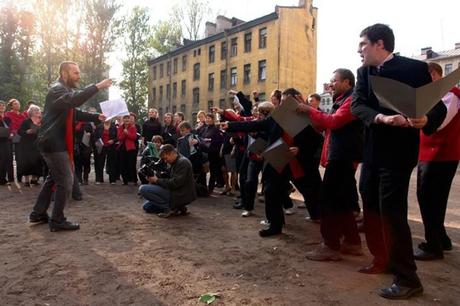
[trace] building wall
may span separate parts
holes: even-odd
[[[453,71],[459,68],[460,68],[460,56],[456,56],[458,57],[451,57],[447,58],[437,59],[431,60],[439,64],[443,68],[443,72],[445,75],[446,69],[446,65],[452,64],[452,70],[450,71]]]

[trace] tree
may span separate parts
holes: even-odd
[[[210,15],[211,11],[209,1],[205,0],[187,0],[186,3],[181,5],[177,4],[173,7],[172,14],[173,19],[177,24],[181,24],[185,30],[188,35],[188,39],[192,40],[196,40],[201,37],[200,32],[201,27],[205,19]]]
[[[182,38],[182,32],[181,28],[179,24],[173,21],[159,21],[154,27],[153,34],[151,40],[151,46],[160,54],[164,54],[169,52],[175,48],[180,46]]]
[[[147,60],[149,53],[149,44],[152,40],[151,35],[151,27],[149,24],[150,19],[148,9],[143,7],[135,7],[130,15],[123,21],[124,37],[124,43],[127,58],[122,63],[122,75],[123,81],[119,84],[122,91],[122,95],[126,102],[130,111],[135,113],[140,117],[144,116],[147,108],[146,104],[148,92],[148,69]]]

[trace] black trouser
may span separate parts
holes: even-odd
[[[239,182],[240,200],[240,204],[245,210],[249,210],[245,202],[247,201],[246,189],[246,183],[248,175],[249,158],[247,154],[244,154],[238,164],[239,164],[239,174],[238,178]]]
[[[360,190],[363,201],[364,215],[364,225],[366,236],[366,241],[369,249],[374,257],[374,261],[386,264],[395,276],[395,281],[401,285],[405,286],[414,287],[420,285],[420,281],[417,276],[416,271],[416,267],[413,255],[412,239],[407,217],[408,203],[407,198],[410,178],[412,170],[410,167],[403,169],[399,168],[389,169],[390,168],[373,167],[369,165],[363,164],[361,172],[360,185]]]
[[[361,242],[359,234],[353,214],[354,204],[354,193],[356,190],[355,170],[352,161],[329,161],[326,167],[321,188],[320,198],[321,216],[321,233],[325,244],[332,249],[336,250],[340,250],[340,240],[343,235],[345,237],[344,242],[358,246]]]
[[[137,183],[136,163],[137,165],[137,152],[138,151],[134,150],[127,151],[121,148],[120,153],[120,168],[122,179],[124,184],[128,184],[126,183],[131,182]]]
[[[92,151],[90,147],[87,147],[83,145],[80,145],[80,147],[74,159],[75,161],[75,169],[76,175],[80,183],[84,182],[88,182],[89,172],[90,174],[91,168],[91,153]]]
[[[106,169],[106,172],[109,176],[109,182],[112,183],[116,181],[116,172],[117,174],[116,165],[117,159],[115,148],[112,146],[104,146],[99,154],[96,151],[94,156],[95,162],[95,168],[96,182],[104,182],[104,165]]]
[[[4,184],[8,181],[9,182],[14,182],[14,177],[13,158],[13,154],[11,141],[1,141],[0,144],[0,184]]]
[[[210,172],[210,176],[208,184],[208,189],[210,192],[213,191],[214,187],[215,187],[216,183],[219,184],[219,176],[221,179],[222,175],[222,171],[221,168],[222,162],[218,152],[209,152],[208,156]]]
[[[203,157],[201,153],[197,151],[197,153],[190,155],[189,159],[192,165],[195,182],[203,186],[206,186],[206,174],[203,169]]]
[[[243,185],[240,184],[240,190],[242,190],[244,184],[244,197],[243,201],[244,209],[248,211],[252,211],[254,209],[254,205],[255,197],[257,193],[258,182],[258,178],[259,174],[262,169],[263,165],[263,161],[249,160],[247,168],[247,172],[246,179]]]
[[[304,171],[305,175],[299,179],[292,179],[291,181],[297,189],[302,195],[304,199],[305,204],[309,214],[312,219],[320,219],[320,212],[319,197],[321,185],[321,177],[318,167],[312,166],[310,167],[305,167]],[[288,193],[289,196],[289,190]]]
[[[425,238],[427,242],[427,251],[434,253],[438,255],[443,253],[443,244],[451,244],[450,239],[447,234],[444,226],[444,222],[447,204],[452,181],[456,173],[458,161],[430,161],[428,162],[419,162],[417,176],[417,197],[425,230]]]

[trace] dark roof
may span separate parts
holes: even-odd
[[[234,34],[239,32],[244,31],[263,23],[277,19],[278,17],[277,12],[272,13],[253,20],[246,22],[225,30],[224,31],[200,40],[194,41],[184,46],[182,46],[170,52],[155,58],[152,58],[147,61],[149,65],[151,65],[175,56],[184,52],[206,44],[223,38],[226,36]]]
[[[419,55],[412,57],[419,60],[439,60],[441,59],[455,57],[460,56],[460,48],[456,48],[458,49],[447,50],[445,51],[433,52],[433,53],[432,57],[428,58],[427,57],[426,55]]]

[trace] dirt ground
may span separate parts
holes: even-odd
[[[239,211],[232,209],[233,198],[219,195],[200,199],[192,204],[189,216],[164,219],[143,213],[135,186],[92,185],[83,186],[84,202],[69,202],[66,212],[69,219],[81,222],[80,231],[51,233],[46,225],[29,225],[27,218],[39,189],[0,186],[0,305],[200,305],[199,296],[210,292],[220,294],[214,305],[386,305],[390,303],[376,295],[376,288],[391,283],[391,275],[363,275],[355,271],[372,260],[370,256],[358,257],[345,256],[341,262],[329,263],[313,262],[305,259],[305,254],[320,242],[319,226],[305,221],[306,209],[297,209],[295,214],[286,218],[287,225],[282,236],[261,239],[258,235],[259,223],[263,218],[263,203],[257,203],[254,217],[242,218]],[[460,218],[460,180],[457,175],[452,189],[446,223],[454,245],[453,251],[447,252],[443,261],[418,263],[419,273],[425,288],[425,295],[396,304],[407,305],[460,305]],[[413,177],[410,195],[410,216],[415,246],[422,240],[423,230],[415,198]]]

